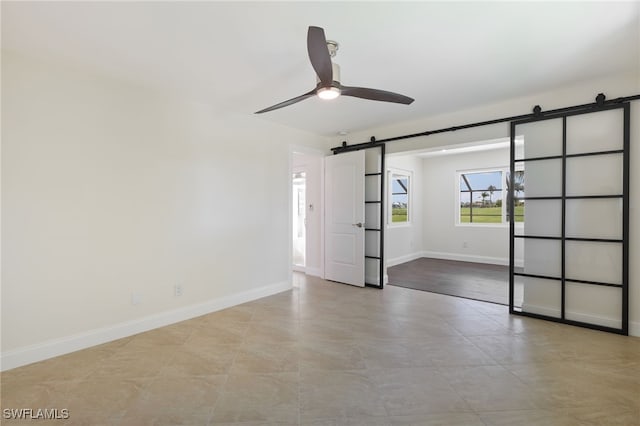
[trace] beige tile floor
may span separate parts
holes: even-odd
[[[509,316],[506,307],[391,286],[383,290],[361,289],[295,274],[293,290],[181,323],[2,373],[2,408],[67,408],[71,417],[66,421],[35,421],[39,425],[377,425],[640,425],[640,340],[522,317]],[[4,420],[3,425],[30,423]]]

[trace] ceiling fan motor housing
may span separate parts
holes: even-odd
[[[338,83],[339,84],[341,79],[340,76],[340,67],[337,63],[333,62],[332,63],[332,72],[333,76],[332,79],[334,83]],[[318,76],[316,74],[316,83],[320,85],[320,80]]]
[[[335,57],[339,48],[339,43],[333,40],[326,40],[327,47],[331,58]]]

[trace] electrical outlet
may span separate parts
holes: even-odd
[[[141,303],[142,301],[142,296],[140,293],[134,292],[131,295],[131,301],[132,305],[137,305]]]
[[[465,248],[468,248],[468,242],[464,241],[462,245],[464,249]]]
[[[183,289],[181,284],[176,284],[174,287],[174,296],[177,297],[182,296],[183,292]]]

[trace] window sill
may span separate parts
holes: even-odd
[[[509,223],[456,223],[455,226],[457,227],[480,228],[509,228]],[[524,223],[520,222],[515,224],[515,229],[524,229]]]
[[[508,228],[509,226],[508,224],[494,223],[456,223],[455,225],[456,227],[477,228]]]
[[[388,223],[387,225],[387,229],[400,228],[405,228],[413,226],[411,222],[404,222],[402,223]]]

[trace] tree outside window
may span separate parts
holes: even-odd
[[[507,223],[509,218],[507,206],[502,200],[508,200],[509,188],[509,173],[505,168],[495,170],[459,172],[459,224],[502,224]],[[524,192],[524,171],[518,171],[514,176],[515,199],[516,203],[515,212],[515,222],[524,222],[524,202],[520,198]]]

